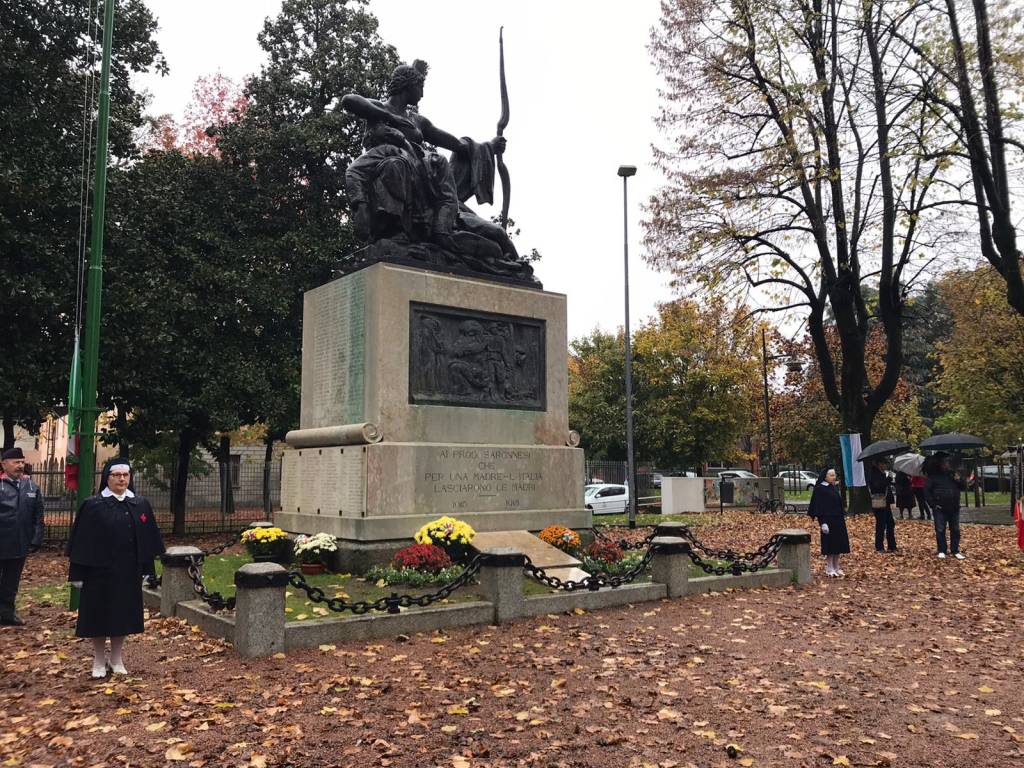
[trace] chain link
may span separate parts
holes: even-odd
[[[593,525],[592,530],[597,538],[615,545],[624,550],[639,550],[647,548],[651,541],[656,536],[653,532],[647,535],[644,539],[632,542],[624,539],[615,540],[604,534],[601,529],[608,529],[604,526],[600,527]]]
[[[187,571],[193,583],[193,588],[198,596],[211,607],[212,611],[231,610],[235,608],[236,600],[234,596],[225,598],[218,592],[209,592],[204,583],[202,573],[203,556],[197,556],[193,555],[188,558],[189,563]]]
[[[615,588],[632,582],[638,578],[648,567],[654,554],[654,548],[648,547],[639,563],[631,570],[624,574],[616,576],[611,576],[604,574],[596,574],[588,576],[581,580],[563,580],[555,576],[548,575],[544,569],[534,565],[529,557],[525,557],[524,572],[538,581],[553,589],[571,592],[582,590],[596,591],[603,587]]]
[[[243,528],[234,533],[231,539],[208,550],[203,550],[203,554],[205,557],[222,554],[226,549],[239,543],[243,532],[249,529],[248,528]]]
[[[733,559],[725,565],[717,566],[707,562],[699,555],[695,549],[691,549],[689,556],[692,562],[708,574],[721,575],[730,574],[738,576],[745,572],[753,573],[768,567],[775,559],[785,539],[782,535],[775,534],[768,542],[753,553],[745,553],[742,558]]]
[[[312,602],[324,604],[328,609],[334,612],[350,611],[354,614],[364,614],[374,611],[385,611],[391,614],[398,614],[401,608],[408,608],[414,606],[425,607],[447,598],[458,589],[471,583],[486,560],[484,555],[478,554],[453,581],[446,584],[435,592],[419,596],[395,593],[372,601],[347,602],[343,597],[327,598],[323,589],[309,584],[299,571],[289,571],[289,584],[304,591]]]

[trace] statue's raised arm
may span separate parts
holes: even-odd
[[[365,151],[346,170],[346,188],[356,233],[370,245],[358,254],[359,264],[374,261],[392,261],[537,285],[529,264],[521,260],[503,229],[472,212],[464,203],[472,195],[480,203],[493,203],[495,156],[505,150],[505,138],[497,137],[484,143],[457,137],[435,126],[418,112],[428,69],[426,62],[419,60],[395,68],[386,100],[380,101],[355,94],[344,95],[340,108],[366,121],[363,143]],[[451,161],[436,151],[438,147],[452,152]]]

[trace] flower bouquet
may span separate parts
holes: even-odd
[[[296,538],[293,551],[294,556],[298,559],[303,573],[311,574],[322,573],[325,569],[325,559],[332,553],[337,552],[337,544],[335,538],[329,534],[323,532],[312,535],[301,535]]]
[[[476,534],[475,530],[466,523],[451,517],[444,516],[421,527],[413,537],[418,544],[433,544],[444,550],[454,563],[467,563],[472,555],[471,543]]]
[[[540,532],[539,537],[542,541],[563,551],[570,554],[574,554],[580,546],[581,542],[579,535],[571,529],[558,525],[550,525]]]
[[[292,543],[283,530],[277,527],[258,527],[245,530],[241,535],[240,539],[255,562],[267,561],[287,565],[291,562],[292,550]]]

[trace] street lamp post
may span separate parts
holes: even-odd
[[[638,489],[636,479],[633,426],[633,399],[631,337],[629,311],[629,271],[628,248],[628,196],[627,192],[628,178],[636,174],[637,167],[628,165],[621,165],[617,172],[623,181],[623,234],[624,256],[624,292],[625,296],[624,307],[625,367],[626,389],[626,430],[627,454],[628,525],[631,529],[636,527]]]
[[[762,365],[764,392],[764,404],[767,446],[767,457],[770,501],[774,507],[774,487],[772,471],[773,461],[773,448],[771,422],[767,366],[768,362],[766,339],[766,332],[763,327],[761,331],[762,339]]]

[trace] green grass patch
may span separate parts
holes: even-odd
[[[24,587],[18,592],[17,603],[18,608],[23,608],[30,605],[41,607],[59,606],[65,608],[69,605],[70,585],[65,581],[37,585],[30,587]]]
[[[709,522],[708,516],[699,514],[689,515],[670,515],[639,513],[636,520],[638,527],[648,527],[667,522],[681,522],[687,525],[705,524]],[[594,526],[623,526],[628,525],[628,514],[609,515],[605,514],[594,514],[593,519]]]

